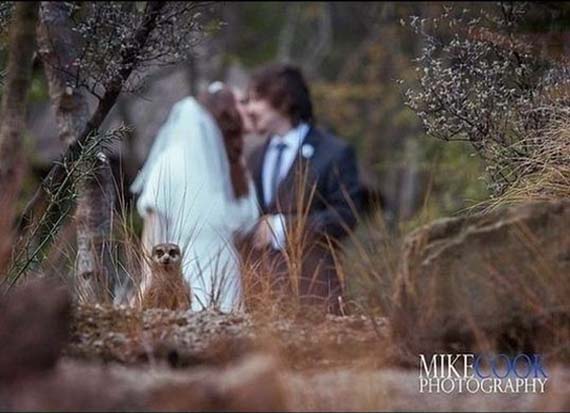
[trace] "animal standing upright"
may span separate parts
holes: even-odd
[[[163,308],[173,310],[186,310],[190,308],[191,302],[191,296],[189,287],[184,280],[182,270],[182,255],[178,245],[171,243],[163,243],[153,247],[150,259],[151,273],[150,286],[144,294],[142,304],[143,308]]]

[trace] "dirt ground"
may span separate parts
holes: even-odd
[[[253,351],[264,351],[278,357],[291,370],[308,370],[336,366],[356,365],[364,359],[377,364],[386,360],[382,348],[387,336],[387,322],[385,318],[372,319],[358,315],[344,317],[328,315],[318,319],[300,319],[260,320],[244,313],[226,314],[210,311],[193,313],[154,309],[141,312],[127,307],[79,306],[73,311],[71,340],[64,353],[75,358],[120,362],[124,364],[153,363],[166,360],[173,367],[189,367],[199,365],[222,365]]]
[[[246,314],[221,314],[213,312],[189,313],[160,310],[148,310],[142,313],[125,307],[80,306],[73,311],[71,342],[64,350],[65,357],[60,369],[77,370],[77,360],[87,363],[103,363],[108,374],[119,379],[123,386],[153,395],[146,404],[158,410],[182,410],[195,407],[204,383],[210,383],[204,397],[211,398],[211,388],[221,382],[226,392],[234,402],[228,404],[238,409],[244,406],[268,409],[300,411],[391,411],[395,410],[418,411],[566,411],[570,408],[570,371],[567,366],[553,366],[545,394],[524,393],[498,394],[467,393],[437,394],[420,393],[417,369],[401,367],[394,356],[398,350],[392,348],[388,337],[388,321],[382,318],[372,320],[364,316],[328,316],[318,320],[287,319],[268,321],[255,320]],[[192,401],[188,399],[188,388],[194,388]],[[241,398],[249,394],[245,403]],[[162,389],[153,393],[149,389]]]

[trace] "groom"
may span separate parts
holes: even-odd
[[[252,174],[263,216],[248,238],[253,251],[264,256],[266,265],[263,276],[272,277],[276,284],[285,288],[285,294],[298,293],[301,303],[321,305],[324,310],[336,313],[342,311],[341,284],[335,266],[337,245],[355,226],[361,203],[361,197],[355,153],[346,142],[315,127],[310,92],[301,71],[293,66],[276,64],[262,68],[253,74],[248,89],[248,101],[245,109],[257,133],[266,138],[265,142],[253,151],[247,163]]]

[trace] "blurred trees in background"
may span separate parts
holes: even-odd
[[[44,2],[42,49],[34,56],[29,98],[31,105],[27,130],[22,143],[32,170],[25,178],[18,208],[23,207],[63,152],[69,155],[90,132],[116,129],[125,122],[130,128],[122,131],[123,142],[112,142],[107,153],[116,178],[126,178],[118,186],[125,189],[144,160],[155,135],[174,102],[205,87],[210,81],[223,79],[244,87],[249,69],[274,61],[289,62],[302,66],[311,85],[318,123],[356,145],[364,182],[371,194],[380,193],[383,201],[383,216],[392,230],[397,230],[404,221],[404,230],[437,217],[455,214],[489,197],[483,176],[490,163],[471,138],[452,142],[427,138],[424,125],[432,135],[446,132],[435,123],[426,125],[426,116],[418,116],[405,103],[411,103],[406,93],[422,84],[429,87],[436,78],[445,83],[445,68],[468,69],[458,56],[432,47],[431,38],[409,27],[410,16],[417,16],[416,23],[432,21],[450,6],[449,15],[472,21],[484,11],[480,27],[488,27],[510,7],[510,3],[354,2],[314,2],[166,3],[143,45],[140,28],[148,7],[159,7],[153,2],[60,3],[68,9],[61,24],[48,18],[55,4]],[[503,27],[517,36],[522,33],[534,38],[532,55],[538,51],[543,62],[562,61],[568,54],[569,39],[567,35],[570,6],[563,2],[518,4],[515,28]],[[86,226],[86,246],[96,237],[95,223],[110,219],[109,206],[99,218],[100,188],[92,184],[93,191],[84,188],[85,223],[93,217],[93,227]],[[4,1],[0,5],[0,80],[7,67],[8,23],[13,4]],[[472,122],[492,125],[509,114],[496,107],[497,118],[488,120],[480,105],[471,111]],[[453,40],[457,30],[444,21],[438,26],[441,42]],[[469,76],[460,76],[456,86],[480,98],[474,86]],[[500,92],[493,104],[516,104],[514,97]],[[485,40],[515,59],[518,48],[501,50],[495,38]],[[414,60],[429,51],[434,51],[426,68]],[[51,25],[51,40],[60,39],[60,44],[48,42],[46,29]],[[56,70],[63,60],[66,70]],[[441,90],[450,99],[458,96]],[[57,187],[58,180],[44,182]],[[430,101],[415,100],[419,106]]]
[[[448,89],[441,89],[447,113],[458,106],[471,104],[470,121],[482,129],[510,127],[509,118],[514,111],[527,118],[526,129],[531,128],[536,116],[523,113],[524,93],[538,93],[537,76],[547,75],[546,69],[559,68],[542,78],[542,82],[554,84],[564,79],[570,40],[568,32],[570,6],[563,2],[531,3],[492,2],[436,2],[408,3],[313,2],[309,3],[243,3],[225,6],[222,15],[226,25],[214,39],[217,54],[224,57],[213,76],[221,77],[237,65],[249,69],[273,60],[296,63],[302,67],[311,82],[318,122],[354,143],[358,150],[365,184],[381,193],[388,224],[411,219],[410,225],[462,211],[483,201],[498,191],[499,179],[486,180],[506,165],[497,165],[497,156],[491,160],[491,146],[485,154],[473,139],[426,139],[426,132],[440,136],[446,132],[440,124],[426,125],[426,117],[415,107],[419,117],[405,103],[411,103],[406,93],[422,83],[426,88],[447,85]],[[474,45],[477,41],[493,48],[494,56],[459,54],[466,42]],[[415,29],[421,21],[428,25],[438,18],[438,43],[435,47],[432,37]],[[457,73],[463,69],[462,80],[450,85],[446,70],[451,67]],[[471,76],[477,70],[487,78],[486,84]],[[491,60],[506,65],[491,72]],[[457,53],[442,51],[441,47],[454,48]],[[415,16],[415,28],[409,25],[411,16]],[[538,107],[544,98],[533,100]],[[485,34],[491,36],[486,39],[475,39]],[[519,92],[507,94],[513,87]],[[431,51],[431,61],[424,58]],[[529,133],[524,127],[519,133]],[[489,99],[493,92],[497,99]]]
[[[5,80],[6,84],[2,91],[2,98],[0,108],[0,186],[1,190],[0,199],[0,226],[3,230],[3,235],[0,239],[0,274],[7,270],[14,242],[14,235],[12,229],[12,223],[17,216],[16,205],[26,167],[22,151],[23,132],[25,128],[25,119],[27,104],[27,96],[31,81],[32,61],[35,48],[35,32],[38,16],[39,2],[27,2],[15,4],[9,35],[10,42],[9,51],[9,61],[7,66]],[[0,10],[0,19],[7,20],[9,10],[4,8]],[[4,75],[1,83],[4,87]]]
[[[123,134],[124,127],[105,134],[99,129],[122,93],[136,92],[149,68],[168,66],[186,59],[189,48],[193,47],[199,37],[199,11],[206,3],[156,2],[129,3],[107,2],[72,3],[68,2],[42,2],[40,8],[40,23],[37,28],[34,20],[29,25],[21,15],[22,6],[16,5],[10,32],[8,72],[6,79],[6,108],[20,113],[20,125],[13,121],[12,129],[24,130],[22,95],[26,95],[32,54],[36,55],[42,66],[56,121],[56,135],[48,138],[63,143],[63,153],[51,167],[23,212],[21,241],[23,245],[13,246],[14,255],[9,272],[10,285],[45,259],[45,254],[71,211],[75,211],[77,249],[74,272],[75,283],[84,300],[100,302],[112,299],[116,271],[111,256],[115,188],[106,152],[109,139]],[[18,135],[7,133],[1,153],[2,168],[10,166],[9,148],[19,142]],[[0,18],[9,18],[11,6],[3,6]],[[24,44],[17,44],[20,33],[27,34]],[[9,110],[4,110],[4,121],[14,118]],[[24,58],[19,55],[28,56],[29,67],[24,67]],[[89,95],[96,101],[91,108],[88,99]],[[39,47],[35,54],[36,28]],[[7,226],[14,225],[9,217]]]
[[[521,3],[502,3],[494,10],[458,11],[448,7],[442,15],[432,19],[411,18],[411,26],[424,45],[417,63],[419,82],[406,92],[407,102],[420,118],[428,134],[444,141],[468,141],[486,165],[485,174],[492,197],[501,197],[532,175],[542,172],[549,160],[568,167],[563,159],[555,159],[563,155],[564,142],[559,142],[558,150],[551,144],[556,137],[548,132],[556,123],[567,122],[570,101],[569,88],[570,83],[567,49],[553,51],[551,46],[552,34],[530,33],[527,18],[543,10]],[[544,187],[543,197],[549,195]],[[561,176],[561,182],[570,178]]]
[[[421,39],[400,23],[411,15],[432,16],[442,10],[439,3],[403,3],[315,2],[287,4],[279,3],[226,5],[224,12],[228,23],[216,39],[225,56],[220,72],[228,71],[232,66],[241,65],[247,69],[275,60],[298,64],[303,68],[311,83],[318,123],[350,141],[357,147],[362,169],[363,181],[371,190],[381,192],[386,220],[394,229],[399,220],[409,220],[421,209],[427,214],[424,219],[456,212],[485,197],[486,191],[483,183],[477,179],[483,169],[478,159],[470,156],[472,149],[462,144],[445,146],[436,141],[426,140],[422,126],[415,114],[406,105],[399,79],[409,83],[415,76],[412,59],[420,53],[422,46]]]

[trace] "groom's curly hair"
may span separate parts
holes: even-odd
[[[313,123],[314,119],[312,103],[309,88],[300,69],[292,65],[286,64],[272,64],[261,68],[252,74],[249,86],[249,91],[254,93],[257,97],[268,100],[272,107],[289,117],[293,125],[297,126],[300,122]]]

